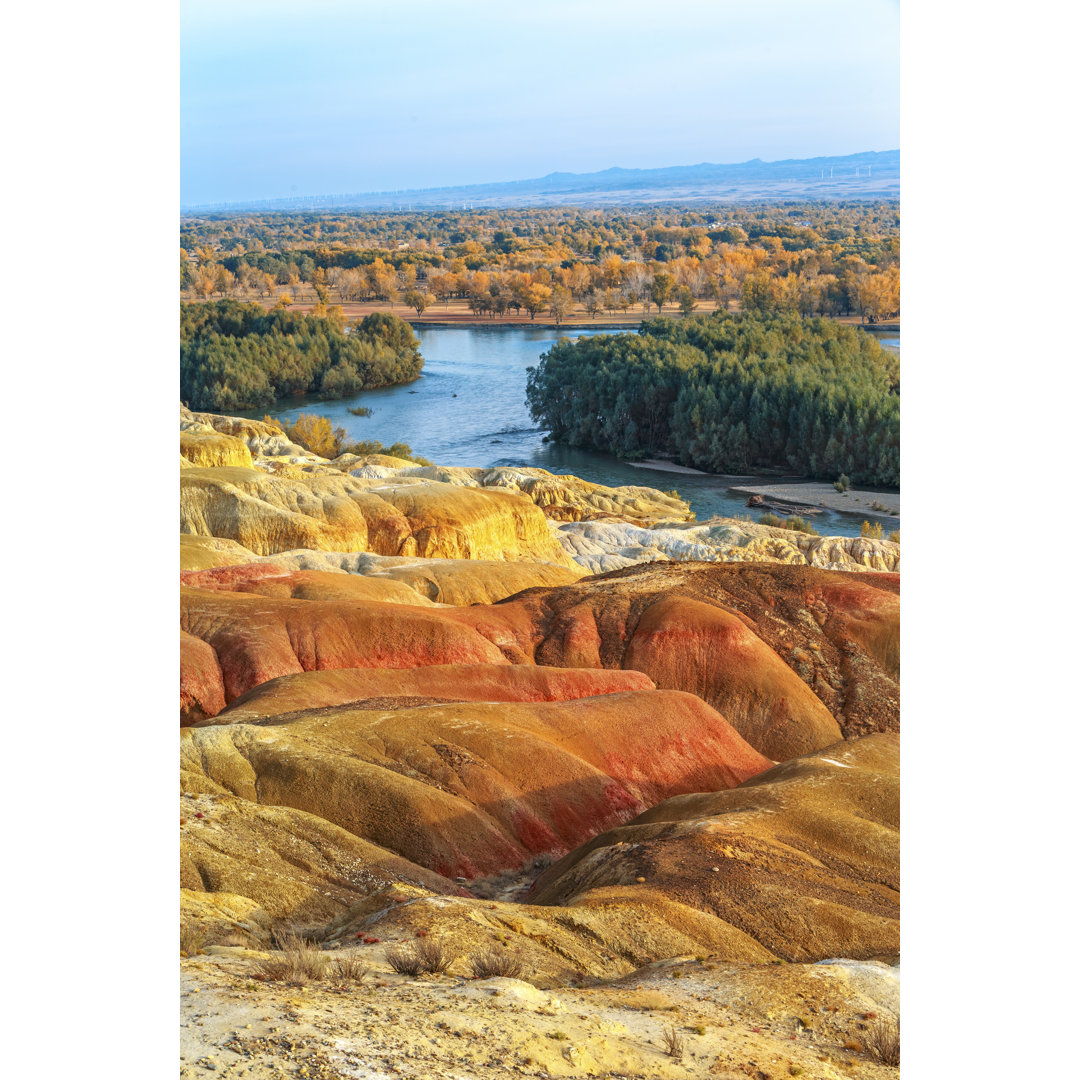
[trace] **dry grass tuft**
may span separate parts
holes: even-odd
[[[422,973],[437,974],[445,972],[456,958],[456,953],[437,941],[427,938],[413,942],[409,942],[393,947],[387,951],[386,958],[392,969],[400,974],[416,976]]]
[[[336,958],[331,965],[331,972],[334,978],[341,981],[356,982],[362,982],[369,973],[370,969],[360,958],[352,956]]]
[[[186,924],[180,927],[180,952],[183,957],[195,956],[202,951],[206,943],[207,932],[205,926]]]
[[[900,1045],[899,1022],[880,1017],[871,1024],[865,1036],[866,1051],[883,1065],[896,1066],[900,1065]]]
[[[663,1033],[663,1041],[666,1055],[676,1060],[681,1061],[684,1055],[685,1049],[685,1042],[683,1038],[676,1029],[674,1025],[670,1025]]]
[[[445,972],[456,958],[456,953],[441,943],[430,938],[424,938],[415,943],[414,947],[421,961],[423,971],[432,974],[440,974]]]
[[[491,948],[471,958],[469,962],[471,971],[473,976],[480,979],[494,977],[516,978],[520,977],[524,969],[524,963],[519,954],[509,952],[501,949]]]
[[[257,972],[264,979],[300,985],[323,978],[326,973],[328,958],[324,952],[295,934],[290,934],[282,938],[280,935],[275,935],[275,944],[281,954],[271,958],[258,965]]]
[[[415,977],[423,971],[423,962],[415,945],[411,943],[406,943],[389,948],[386,953],[386,961],[394,971],[400,974]]]

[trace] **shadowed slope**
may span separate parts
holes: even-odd
[[[731,790],[678,796],[653,807],[631,822],[595,838],[546,871],[536,883],[532,902],[565,906],[634,902],[648,906],[656,898],[676,902],[717,917],[755,939],[771,952],[787,960],[811,960],[840,955],[859,959],[895,956],[899,949],[899,742],[895,735],[881,734],[838,744],[820,753],[780,764]]]
[[[288,713],[391,697],[436,699],[443,701],[561,701],[627,691],[654,689],[652,681],[641,672],[588,669],[565,669],[482,664],[476,665],[443,665],[404,669],[370,668],[319,671],[281,677],[256,686],[238,698],[215,718],[221,723],[247,723]]]

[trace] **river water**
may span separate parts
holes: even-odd
[[[415,327],[425,362],[422,377],[410,384],[366,392],[345,400],[284,399],[271,412],[291,422],[302,410],[325,415],[356,439],[377,439],[387,445],[397,441],[407,442],[415,453],[441,465],[468,466],[527,465],[612,486],[632,484],[677,491],[689,501],[699,521],[715,516],[746,515],[745,497],[728,492],[728,483],[752,483],[754,479],[677,474],[629,465],[609,455],[544,443],[545,432],[532,421],[525,403],[526,370],[562,335],[572,339],[609,331],[573,328],[557,332],[549,328],[513,327]],[[825,511],[813,521],[821,534],[858,535],[862,517]],[[899,334],[877,334],[885,346],[899,349]],[[347,409],[359,405],[372,409],[371,417],[354,417]],[[267,409],[245,414],[261,418]]]

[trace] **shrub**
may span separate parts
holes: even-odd
[[[900,1045],[899,1020],[894,1021],[886,1018],[882,1018],[873,1022],[867,1032],[865,1038],[866,1050],[880,1063],[891,1066],[898,1066],[900,1062]]]
[[[182,956],[187,957],[197,955],[204,947],[206,943],[206,927],[186,924],[180,928],[180,952]]]
[[[424,969],[423,962],[416,947],[410,943],[393,947],[386,952],[386,959],[391,968],[397,973],[414,977],[420,974]]]
[[[279,955],[263,962],[257,967],[257,971],[264,979],[302,985],[308,982],[320,979],[325,975],[328,962],[327,955],[315,946],[293,933],[282,938],[275,934],[275,940],[279,941]]]
[[[367,965],[357,957],[346,956],[335,959],[331,968],[332,975],[337,979],[343,981],[362,982],[370,972]]]
[[[490,948],[470,959],[470,969],[473,977],[482,979],[493,977],[519,978],[525,968],[521,955],[496,948]]]
[[[867,521],[863,521],[861,526],[860,535],[864,538],[874,539],[878,540],[882,539],[883,529],[881,523],[876,523],[872,524]]]
[[[422,964],[421,970],[431,974],[437,974],[444,973],[449,967],[456,957],[456,953],[428,937],[420,940],[413,946]]]
[[[314,454],[329,459],[335,458],[343,452],[343,445],[347,434],[342,427],[334,428],[327,417],[314,414],[301,413],[294,423],[285,426],[284,431],[290,440],[297,443]]]
[[[759,519],[759,524],[775,527],[783,527],[783,519],[770,511],[761,515]]]
[[[666,1055],[676,1060],[680,1060],[684,1057],[685,1043],[683,1037],[679,1034],[674,1025],[670,1025],[663,1033],[663,1039]]]
[[[370,417],[373,411],[369,408],[361,406],[347,408],[349,413],[358,417]]]
[[[818,535],[815,529],[810,523],[800,516],[796,515],[789,516],[782,527],[795,531],[811,535]]]
[[[887,539],[891,542],[899,544],[900,542],[900,530],[896,530],[889,533]]]
[[[848,490],[851,482],[849,477],[845,474],[841,474],[839,478],[833,484],[835,490],[842,493]]]
[[[423,466],[429,466],[433,464],[430,460],[414,454],[408,443],[396,442],[387,447],[377,440],[362,440],[342,446],[342,452],[362,456],[377,454],[384,454],[405,459]]]

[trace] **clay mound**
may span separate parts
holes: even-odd
[[[468,703],[379,711],[346,706],[291,714],[259,725],[241,724],[183,729],[182,768],[185,791],[236,795],[263,804],[290,806],[318,816],[443,875],[473,877],[520,866],[538,853],[562,852],[673,793],[731,787],[772,764],[750,748],[717,713],[691,694],[643,690],[553,703]]]
[[[217,715],[225,706],[223,681],[214,650],[205,642],[181,630],[180,639],[181,680],[180,685],[180,725],[184,726]]]
[[[432,602],[405,584],[391,579],[368,577],[331,572],[305,571],[292,572],[276,561],[260,561],[240,566],[230,566],[181,573],[181,584],[206,590],[246,593],[265,597],[325,601],[392,603],[416,606],[434,606]]]
[[[628,824],[599,836],[547,870],[536,882],[533,902],[552,905],[651,904],[655,897],[680,903],[723,920],[783,959],[805,961],[841,956],[864,960],[896,957],[899,949],[899,739],[893,734],[881,734],[835,745],[818,754],[783,763],[728,791],[680,796],[658,804]]]
[[[412,607],[396,604],[280,599],[235,592],[181,588],[181,629],[213,647],[213,665],[208,658],[188,657],[199,669],[184,676],[204,684],[213,679],[213,666],[217,667],[226,703],[255,686],[279,676],[315,670],[361,667],[403,668],[445,664],[508,664],[502,650],[472,627],[455,621],[451,609]]]
[[[196,536],[180,533],[180,572],[207,569],[220,566],[240,565],[256,558],[253,554],[234,541],[212,537]]]
[[[899,575],[854,573],[765,564],[662,563],[633,567],[553,590],[532,590],[497,605],[511,621],[533,623],[544,638],[532,651],[536,663],[578,666],[633,667],[646,673],[661,687],[675,687],[699,694],[719,711],[762,753],[780,761],[823,747],[837,738],[899,729]]]
[[[446,558],[525,559],[571,565],[571,561],[551,534],[542,512],[527,500],[517,495],[421,481],[394,485],[357,479],[332,470],[301,475],[288,475],[234,467],[209,469],[189,468],[181,470],[181,532],[234,540],[255,554],[268,555],[300,548],[330,551],[372,551],[379,554]]]
[[[562,701],[628,691],[654,689],[652,681],[641,672],[586,669],[562,669],[496,665],[449,665],[402,669],[373,668],[318,671],[281,677],[259,685],[242,695],[216,717],[220,723],[249,723],[288,713],[385,698],[422,698],[446,701]]]
[[[252,468],[252,457],[247,445],[243,440],[229,435],[213,433],[182,432],[180,438],[180,451],[182,458],[199,467],[238,466]]]
[[[313,924],[335,918],[368,896],[398,881],[438,894],[462,892],[458,886],[311,814],[285,806],[264,806],[232,796],[203,794],[181,797],[181,886],[192,894],[203,894],[209,900],[222,895],[243,898],[228,905],[232,909],[242,908],[245,901],[258,906],[273,920],[288,918]]]
[[[373,577],[385,577],[406,585],[420,595],[436,603],[457,606],[493,603],[527,589],[568,584],[581,578],[583,572],[575,567],[542,562],[516,561],[512,562],[472,559],[392,560],[388,558],[368,555],[359,557],[365,563],[365,569],[357,571]]]
[[[895,676],[899,605],[894,577],[770,565],[654,564],[554,588],[530,590],[495,605],[444,608],[263,597],[202,589],[182,589],[182,629],[213,646],[227,703],[267,679],[311,670],[382,667],[398,668],[457,663],[535,664],[550,667],[632,669],[648,675],[659,687],[694,692],[723,714],[754,748],[773,760],[785,760],[831,744],[841,737],[898,726],[898,689]]]
[[[318,552],[302,549],[260,557],[232,540],[180,534],[182,583],[198,584],[202,587],[218,587],[213,576],[197,579],[184,577],[184,572],[247,564],[272,566],[274,575],[303,570],[324,574],[351,575],[402,583],[411,593],[397,589],[387,590],[382,594],[374,587],[365,598],[424,605],[425,600],[444,605],[462,606],[493,603],[529,588],[569,584],[584,576],[581,569],[542,562],[465,559],[425,559],[385,556],[362,552]],[[365,596],[351,593],[359,600]]]
[[[673,901],[657,900],[650,904],[581,905],[566,909],[532,904],[433,895],[407,886],[392,886],[357,903],[322,927],[320,935],[325,942],[351,944],[359,937],[377,937],[380,941],[415,940],[417,934],[443,943],[463,959],[493,948],[519,955],[531,983],[566,986],[572,978],[583,975],[613,980],[662,958],[712,955],[727,960],[767,963],[776,957],[752,938],[719,919]],[[451,971],[466,975],[468,967],[461,961]]]

